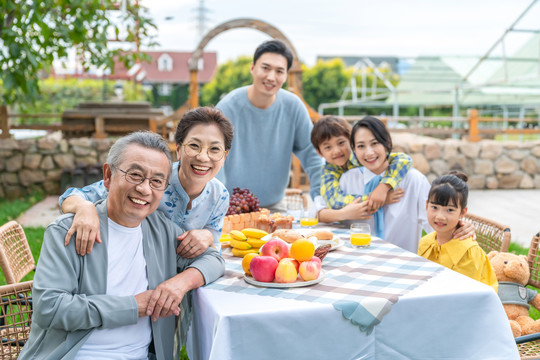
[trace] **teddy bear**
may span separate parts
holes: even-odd
[[[488,258],[492,265],[499,283],[498,294],[502,302],[510,324],[514,337],[540,332],[540,320],[534,320],[529,317],[529,304],[540,311],[540,295],[534,290],[525,287],[529,280],[530,274],[529,265],[526,256],[505,252],[492,251],[488,254]]]

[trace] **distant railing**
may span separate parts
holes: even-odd
[[[506,135],[515,134],[519,135],[534,134],[540,135],[540,120],[525,118],[497,118],[479,117],[477,109],[469,109],[467,117],[417,117],[413,116],[387,117],[380,117],[387,125],[392,132],[409,132],[421,135],[438,137],[442,138],[457,137],[473,142],[477,142],[484,138],[492,138],[496,135],[502,134]],[[52,124],[11,124],[9,118],[52,118],[61,119],[63,114],[8,114],[4,107],[0,107],[0,138],[10,138],[9,129],[22,129],[56,131],[62,131],[68,134],[82,133],[91,134],[95,138],[105,138],[108,133],[121,134],[141,129],[141,120],[145,120],[143,115],[132,114],[128,115],[135,121],[120,124],[111,122],[107,123],[103,118],[85,114],[69,115],[82,119],[93,119],[93,121],[82,124],[64,124],[60,123]],[[167,139],[170,139],[169,131],[175,131],[166,126],[167,118],[161,117],[157,118],[150,118],[147,123],[143,121],[146,129],[159,133]],[[364,116],[344,116],[352,125]],[[106,118],[112,120],[126,116],[120,114],[109,114]]]
[[[386,117],[379,117],[388,127],[393,132],[409,132],[421,135],[446,138],[458,136],[472,142],[476,142],[486,138],[492,138],[496,135],[527,135],[536,134],[540,135],[540,119],[522,118],[502,118],[480,117],[477,109],[469,109],[467,117],[429,117],[425,116],[421,117],[410,117],[404,116],[394,117],[390,116]],[[352,125],[364,116],[344,116]]]
[[[110,124],[106,123],[104,117],[97,117],[90,114],[81,114],[69,115],[73,118],[93,120],[83,124],[63,124],[60,122],[53,124],[11,124],[10,118],[34,119],[47,118],[55,118],[61,120],[63,114],[9,114],[4,107],[0,107],[0,130],[2,130],[0,138],[9,138],[11,129],[43,130],[50,131],[62,131],[69,134],[89,134],[95,138],[104,138],[108,136],[108,133],[119,134],[126,134],[133,131],[145,129],[161,134],[165,139],[169,139],[169,132],[166,125],[167,120],[164,118],[149,118],[135,114],[131,114],[128,116],[134,120],[139,120],[132,123],[128,122],[121,124],[114,123]],[[105,117],[108,119],[122,119],[127,116],[119,114],[110,114]],[[147,118],[148,122],[143,125],[140,120],[146,120]]]

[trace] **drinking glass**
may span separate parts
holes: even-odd
[[[369,224],[365,223],[355,223],[350,226],[350,242],[353,247],[369,247],[371,242],[371,237],[370,228]]]
[[[302,202],[292,201],[287,203],[287,214],[292,216],[294,217],[294,221],[295,223],[299,223],[303,215],[303,206]]]
[[[312,227],[318,224],[318,219],[317,214],[314,208],[304,208],[303,214],[300,220],[300,222],[301,226]]]

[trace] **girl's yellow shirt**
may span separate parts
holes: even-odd
[[[495,272],[485,253],[475,240],[468,238],[464,240],[454,239],[440,246],[436,239],[436,232],[432,232],[421,239],[419,244],[418,255],[490,286],[497,292],[498,288],[498,283]]]

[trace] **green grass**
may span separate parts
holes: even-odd
[[[0,224],[3,224],[7,222],[15,219],[21,214],[37,203],[44,199],[44,195],[40,193],[36,192],[31,195],[26,197],[13,200],[1,199],[0,202]]]

